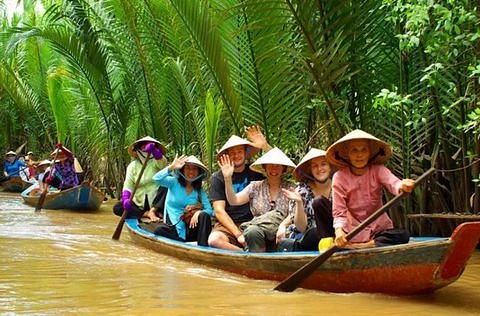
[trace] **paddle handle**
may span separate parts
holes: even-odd
[[[17,157],[26,145],[28,142],[29,141],[25,141],[23,144],[18,147],[18,148],[15,150]]]
[[[309,276],[335,252],[340,249],[335,244],[329,248],[314,259],[303,266],[276,286],[274,290],[285,292],[292,292]],[[346,237],[347,240],[351,240],[355,236],[362,230],[378,218],[390,207],[399,201],[406,193],[402,192],[391,200],[371,215],[358,226],[349,233]],[[431,168],[415,180],[417,185],[435,171],[435,168]]]
[[[112,239],[117,240],[119,240],[123,227],[128,211],[124,209],[121,217],[112,237]],[[132,200],[135,194],[140,182],[147,164],[150,158],[150,153],[148,153],[135,183],[134,188],[130,197],[130,201]]]

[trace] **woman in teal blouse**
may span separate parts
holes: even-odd
[[[176,240],[183,241],[197,241],[200,246],[208,246],[208,237],[211,231],[211,216],[213,216],[213,211],[208,197],[204,189],[202,189],[202,182],[208,175],[208,169],[194,156],[187,156],[183,155],[180,157],[176,156],[174,161],[167,167],[163,169],[153,176],[154,181],[159,185],[168,188],[165,204],[164,215],[165,223],[161,225],[155,230],[155,234]],[[202,203],[202,209],[195,212],[188,226],[180,219],[186,207],[195,204]]]

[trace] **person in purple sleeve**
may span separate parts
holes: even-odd
[[[127,210],[127,218],[137,218],[147,222],[156,222],[161,221],[157,212],[163,212],[163,207],[167,189],[158,186],[152,178],[156,173],[167,165],[164,155],[166,151],[165,147],[157,140],[149,136],[147,136],[137,140],[129,146],[128,153],[134,158],[127,167],[120,201],[114,205],[113,211],[115,215],[122,216],[124,210]],[[149,154],[151,154],[133,197],[132,196],[138,176],[146,159]]]
[[[73,187],[79,185],[79,181],[74,167],[74,158],[73,153],[61,144],[60,143],[55,146],[55,150],[51,154],[51,155],[55,161],[53,166],[50,171],[45,174],[44,181],[50,185],[60,190],[65,190]]]

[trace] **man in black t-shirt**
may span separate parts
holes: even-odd
[[[223,175],[221,171],[217,171],[212,175],[210,191],[209,197],[212,201],[217,221],[208,239],[209,246],[224,249],[242,251],[246,244],[245,239],[239,228],[240,224],[253,218],[250,208],[249,203],[237,206],[233,206],[228,203],[225,193],[225,183]],[[246,140],[234,135],[230,138],[220,150],[217,155],[217,159],[221,156],[227,154],[234,163],[234,173],[232,177],[233,188],[235,193],[242,191],[251,181],[262,180],[265,178],[259,173],[252,171],[246,161],[259,151],[257,150],[262,149],[266,152],[271,148],[264,136],[257,127],[253,126],[246,130],[247,137],[250,141]]]

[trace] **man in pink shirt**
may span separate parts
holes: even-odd
[[[382,245],[407,243],[409,239],[408,233],[401,229],[395,229],[389,216],[385,213],[359,233],[347,244],[346,235],[383,205],[382,196],[383,187],[396,196],[402,191],[411,192],[415,185],[415,181],[410,179],[401,180],[382,164],[391,156],[391,149],[388,144],[361,130],[354,130],[333,144],[327,151],[327,158],[330,164],[340,168],[333,177],[333,211],[335,235],[335,242],[338,247],[355,248],[373,247]]]

